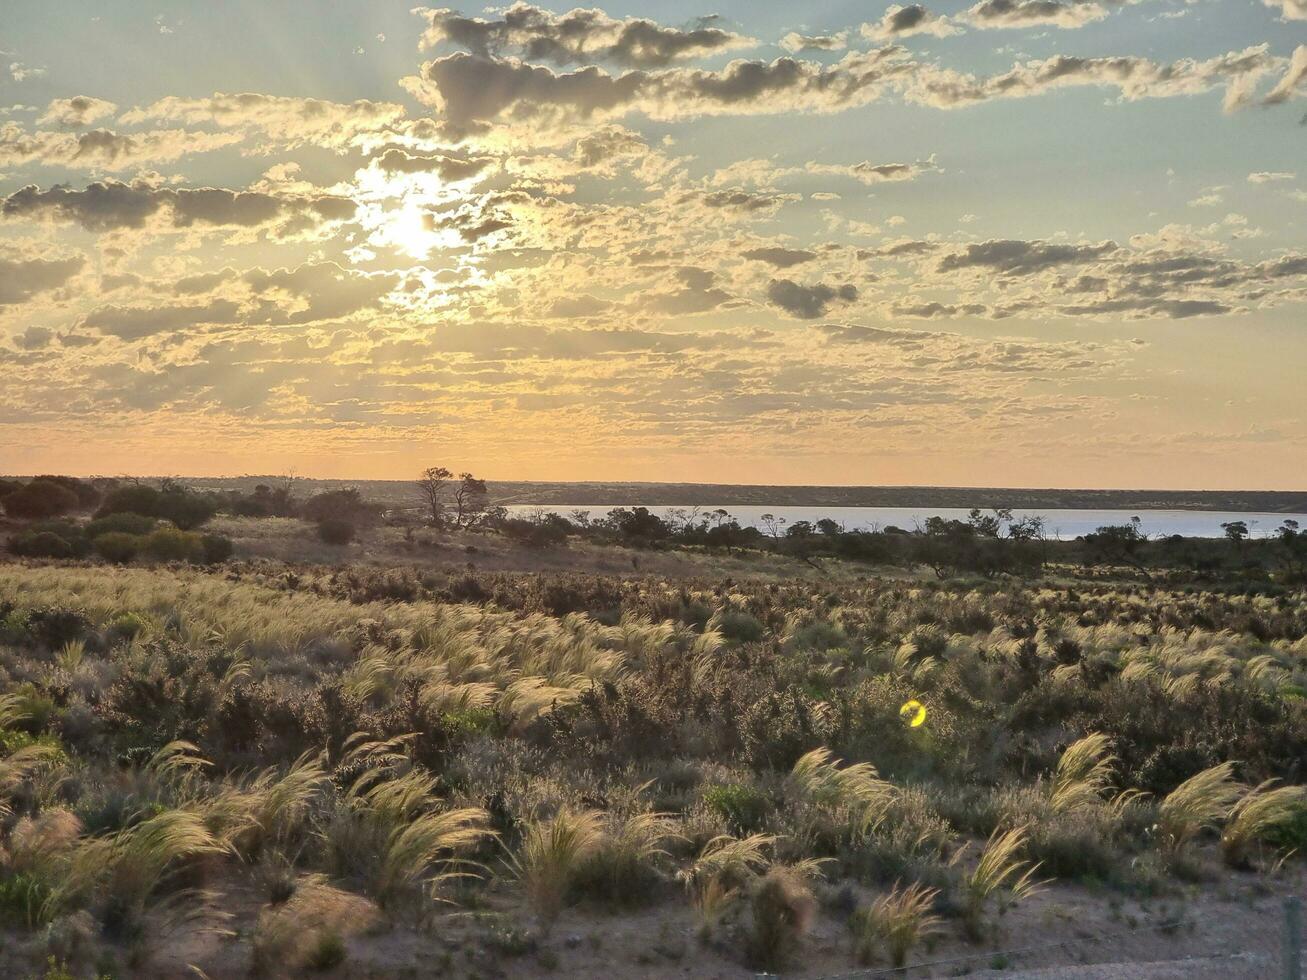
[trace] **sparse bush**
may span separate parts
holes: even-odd
[[[710,810],[723,818],[734,833],[745,834],[761,829],[771,808],[771,802],[754,786],[740,783],[711,786],[704,789],[702,796],[704,803]]]
[[[119,512],[91,520],[85,527],[85,533],[88,538],[93,539],[107,533],[113,532],[139,536],[146,535],[156,528],[158,522],[155,518],[128,512]]]
[[[205,564],[219,564],[231,558],[234,551],[234,546],[231,539],[221,535],[209,533],[202,535],[201,542],[203,553],[203,560]]]

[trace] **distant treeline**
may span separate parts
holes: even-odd
[[[917,486],[799,486],[620,482],[485,481],[488,498],[493,504],[677,507],[688,507],[710,503],[714,506],[812,507],[909,507],[919,510],[939,509],[1002,508],[1031,512],[1065,509],[1092,510],[1184,510],[1279,513],[1307,513],[1307,491],[1210,490],[971,488]],[[411,480],[329,480],[294,478],[295,493],[306,498],[320,492],[356,488],[366,498],[387,508],[414,506]],[[281,486],[288,480],[283,476],[244,476],[240,477],[178,478],[187,485],[207,490],[251,493],[257,485]]]
[[[598,516],[582,508],[566,516],[542,510],[516,518],[494,501],[486,481],[433,466],[408,485],[409,495],[401,508],[387,508],[352,486],[299,495],[294,480],[258,483],[247,489],[196,489],[172,478],[156,482],[44,476],[24,481],[0,480],[0,508],[21,526],[8,542],[10,552],[29,557],[100,557],[121,563],[138,557],[213,563],[233,553],[230,540],[198,530],[219,512],[247,518],[297,518],[315,523],[322,542],[343,547],[354,539],[360,529],[382,523],[403,528],[406,541],[412,543],[419,528],[496,533],[528,548],[563,548],[571,538],[642,549],[695,548],[716,551],[768,551],[811,563],[826,558],[933,571],[937,576],[1040,575],[1050,562],[1119,568],[1178,570],[1200,578],[1232,575],[1307,584],[1307,531],[1288,518],[1268,537],[1251,539],[1246,521],[1226,522],[1222,539],[1151,535],[1139,519],[1103,527],[1070,541],[1048,539],[1040,516],[1014,517],[1012,507],[972,508],[964,520],[932,516],[916,527],[849,530],[833,519],[792,522],[764,513],[757,527],[740,523],[726,509],[670,508],[661,517],[645,506],[615,507]]]

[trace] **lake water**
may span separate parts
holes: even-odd
[[[1134,515],[1140,517],[1143,531],[1150,536],[1223,537],[1222,523],[1242,520],[1248,524],[1252,537],[1272,535],[1285,519],[1294,519],[1307,529],[1307,514],[1287,514],[1170,510],[1090,510],[1050,509],[1035,512],[1044,518],[1046,531],[1050,537],[1069,539],[1091,532],[1101,526],[1128,523]],[[830,518],[840,523],[848,530],[882,529],[891,525],[910,531],[932,516],[965,520],[970,511],[956,508],[767,506],[749,505],[722,506],[742,525],[761,527],[760,516],[768,513],[785,520],[786,524]],[[525,517],[540,512],[567,516],[578,510],[588,512],[592,518],[602,517],[616,505],[527,505],[508,505],[510,516]],[[706,504],[698,508],[701,515],[716,510],[718,505]],[[649,507],[653,513],[664,516],[671,507]]]

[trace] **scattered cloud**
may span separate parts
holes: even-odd
[[[790,32],[783,36],[779,43],[780,48],[791,53],[799,53],[807,51],[839,51],[848,47],[848,32],[842,31],[837,33],[811,35],[795,32]]]
[[[76,96],[71,98],[56,99],[50,102],[45,112],[37,121],[37,125],[81,128],[113,114],[118,110],[116,104],[108,101],[88,96]]]
[[[1279,11],[1281,18],[1286,21],[1300,21],[1307,20],[1307,0],[1262,0],[1265,6]]]

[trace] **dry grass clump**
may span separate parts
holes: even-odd
[[[604,814],[594,810],[580,811],[562,810],[549,819],[533,821],[527,826],[519,849],[510,858],[511,866],[522,884],[525,895],[543,930],[547,931],[557,918],[585,864],[594,858],[604,840]]]
[[[625,814],[611,813],[606,816],[600,840],[581,869],[579,885],[604,900],[624,905],[634,905],[652,899],[658,870],[671,859],[666,845],[683,838],[678,820],[671,814],[645,810]]]
[[[961,884],[962,918],[965,930],[970,938],[979,940],[983,935],[986,915],[990,899],[997,896],[1005,901],[1019,901],[1032,895],[1040,886],[1033,878],[1039,867],[1018,858],[1027,841],[1027,828],[1019,827],[1003,832],[996,830],[990,837],[975,868],[963,876]],[[1000,906],[1000,912],[1005,910],[1006,904]]]
[[[878,897],[870,906],[856,914],[852,921],[855,933],[855,950],[858,961],[865,965],[875,962],[878,954],[884,949],[895,969],[905,966],[911,950],[922,940],[939,931],[943,921],[933,911],[939,891],[916,882],[904,888],[897,881],[891,891]]]
[[[466,854],[491,835],[486,812],[478,807],[445,808],[436,791],[437,779],[414,764],[402,751],[408,740],[367,741],[365,736],[354,736],[345,766],[360,769],[321,833],[339,868],[359,877],[380,906],[389,909],[421,897],[428,901],[443,901],[445,887],[470,873]],[[302,789],[305,779],[295,784]]]
[[[1272,832],[1294,820],[1307,804],[1307,789],[1301,786],[1275,786],[1275,780],[1269,780],[1247,792],[1232,808],[1221,838],[1222,857],[1227,865],[1233,868],[1249,867],[1251,847]]]
[[[344,941],[373,927],[379,919],[377,907],[365,898],[341,890],[327,883],[322,875],[312,874],[300,878],[291,897],[280,906],[264,909],[259,915],[252,938],[252,972],[260,976],[300,976],[308,969],[329,969],[345,958]]]
[[[708,841],[692,864],[678,873],[678,877],[685,885],[699,920],[701,937],[707,937],[720,919],[740,896],[742,888],[771,864],[765,851],[777,840],[773,835],[754,834],[743,838],[721,835]]]
[[[1105,735],[1096,732],[1089,734],[1070,745],[1063,753],[1058,764],[1049,798],[1051,810],[1057,814],[1072,813],[1094,808],[1100,804],[1112,781],[1116,759],[1110,754],[1111,740]]]
[[[877,827],[898,798],[898,790],[893,784],[880,778],[875,767],[867,762],[844,766],[828,748],[817,748],[803,755],[795,764],[790,775],[791,781],[801,794],[817,806],[839,809],[848,815],[854,834],[864,836]]]
[[[1205,770],[1186,780],[1164,798],[1159,807],[1157,828],[1158,844],[1167,859],[1178,859],[1192,840],[1204,829],[1214,829],[1227,819],[1246,788],[1234,778],[1234,763],[1225,762]]]

